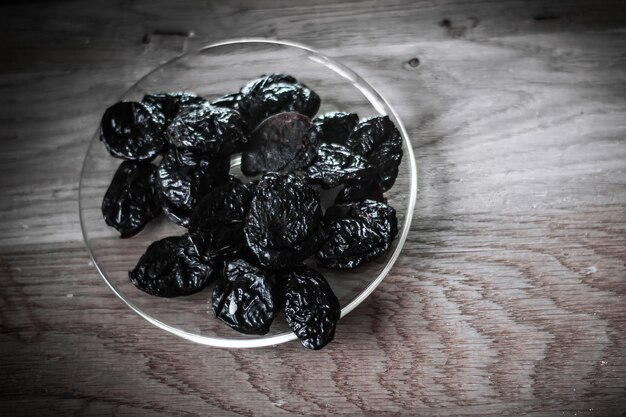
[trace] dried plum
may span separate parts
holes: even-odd
[[[398,173],[398,168],[402,158],[403,153],[402,148],[402,138],[398,130],[388,116],[377,116],[365,120],[359,123],[349,136],[346,145],[351,148],[355,152],[368,158],[370,164],[376,168],[380,178],[380,183],[384,191],[389,190],[393,185]]]
[[[200,157],[184,149],[170,148],[161,161],[159,168],[159,195],[164,213],[173,221],[180,225],[187,226],[190,217],[196,205],[214,186],[227,180],[230,167],[230,159],[225,157],[210,159]]]
[[[214,267],[209,263],[200,260],[188,235],[174,237],[168,237],[151,244],[139,260],[135,268],[129,272],[129,278],[135,287],[149,294],[164,297],[172,297],[188,295],[199,291],[215,278]]]
[[[337,195],[335,200],[335,204],[343,204],[356,202],[364,200],[372,200],[381,202],[386,204],[388,200],[384,197],[382,187],[380,183],[379,175],[372,168],[356,180],[346,185]]]
[[[248,191],[252,195],[254,192],[259,182],[258,178],[257,180],[255,180],[244,183],[244,185]]]
[[[300,267],[283,272],[281,279],[285,284],[283,291],[285,319],[292,330],[300,340],[304,347],[316,350],[320,349],[333,340],[337,321],[339,320],[341,312],[339,301],[323,276],[315,270],[307,267]]]
[[[397,222],[395,209],[381,202],[366,200],[361,202],[343,205],[337,205],[327,208],[324,219],[324,226],[328,239],[322,245],[316,255],[320,265],[331,268],[343,269],[354,268],[363,263],[382,255],[389,249],[397,233]]]
[[[360,181],[364,178],[370,176],[371,169],[368,164],[367,160],[363,157],[353,152],[348,148],[339,144],[329,143],[322,143],[319,147],[313,162],[306,170],[306,177],[309,182],[315,184],[319,184],[325,189],[329,189],[348,182]]]
[[[249,134],[246,126],[238,112],[224,107],[218,107],[210,105],[190,107],[179,113],[172,121],[166,130],[166,136],[169,143],[176,147],[185,148],[191,152],[213,157],[230,155],[241,151],[243,144],[247,142]]]
[[[300,83],[293,77],[283,74],[269,74],[252,81],[240,90],[239,109],[251,129],[255,127],[263,120],[269,116],[283,112],[297,112],[312,117],[316,114],[321,102],[320,97],[305,85]]]
[[[241,259],[235,259],[225,263],[221,277],[217,281],[213,293],[212,308],[217,317],[232,328],[242,333],[263,335],[268,332],[271,324],[278,311],[274,286],[271,280],[267,278],[261,270]]]
[[[295,112],[278,113],[266,119],[252,132],[251,138],[244,148],[241,161],[242,172],[246,175],[255,175],[266,172],[298,170],[308,165],[315,155],[318,141],[318,128],[310,123],[309,117]]]
[[[228,94],[220,97],[211,102],[212,106],[223,107],[239,111],[239,104],[241,97],[239,93],[231,93],[233,94]]]
[[[322,215],[319,194],[295,174],[282,175],[274,173],[268,173],[263,176],[256,187],[245,224],[244,229],[247,245],[256,256],[260,264],[269,269],[278,269],[297,264],[315,252],[322,238],[321,221]]]
[[[388,142],[383,143],[371,153],[368,159],[371,165],[373,165],[377,170],[380,184],[383,190],[386,191],[392,187],[397,177],[403,153],[402,149],[401,138],[400,141]]]
[[[287,74],[277,73],[271,73],[262,75],[258,78],[249,82],[240,90],[242,95],[249,96],[256,95],[260,94],[269,89],[274,85],[280,83],[292,84],[297,83],[297,79],[292,76]]]
[[[163,128],[163,119],[155,116],[151,108],[139,102],[119,102],[107,108],[102,118],[100,129],[100,139],[104,144],[109,153],[114,157],[131,160],[151,160],[158,154],[164,145]]]
[[[243,226],[252,196],[252,190],[235,177],[231,177],[228,181],[216,187],[205,196],[195,208],[189,222],[189,234],[199,253],[204,259],[211,259],[235,254],[240,251],[244,244]]]
[[[192,93],[179,92],[171,93],[162,92],[143,95],[142,103],[149,105],[162,114],[166,125],[169,125],[171,121],[175,118],[178,113],[190,107],[201,106],[208,103],[208,101]]]
[[[317,117],[311,121],[312,123],[320,127],[321,142],[334,143],[344,145],[346,142],[350,134],[358,124],[359,120],[357,113],[335,112],[330,112]]]
[[[105,194],[101,208],[106,223],[119,231],[122,238],[130,237],[141,231],[148,222],[159,215],[161,211],[156,189],[156,166],[146,162],[123,161],[118,168]]]

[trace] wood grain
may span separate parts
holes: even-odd
[[[619,1],[551,3],[525,1],[485,2],[369,1],[315,1],[304,4],[281,2],[85,2],[77,1],[4,3],[0,7],[0,238],[0,415],[280,415],[289,413],[327,415],[623,415],[626,405],[626,118],[626,9]],[[308,43],[355,69],[385,95],[401,116],[411,136],[417,158],[419,191],[411,234],[396,267],[369,299],[341,322],[335,341],[321,352],[308,352],[295,343],[253,350],[214,349],[186,342],[149,325],[119,302],[99,278],[83,246],[77,210],[79,167],[103,109],[155,66],[187,50],[212,41],[241,36],[268,36]]]

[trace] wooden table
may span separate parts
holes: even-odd
[[[619,415],[626,409],[626,9],[620,1],[590,2],[575,0],[559,6],[527,1],[441,2],[422,1],[352,2],[318,0],[289,5],[272,2],[150,1],[128,2],[16,2],[0,6],[0,297],[0,415],[141,415],[160,416],[320,414],[387,415]],[[273,37],[307,43],[353,68],[388,97],[407,126],[417,158],[419,191],[411,233],[396,267],[369,299],[339,324],[336,340],[321,352],[306,351],[296,342],[271,348],[236,350],[209,348],[180,339],[152,326],[125,307],[101,281],[83,246],[77,208],[79,170],[88,142],[104,109],[153,67],[183,52],[212,41],[243,36]]]

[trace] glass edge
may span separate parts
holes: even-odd
[[[378,100],[382,101],[389,110],[396,122],[406,146],[410,175],[410,194],[402,232],[392,256],[380,274],[347,305],[340,310],[342,319],[364,301],[378,286],[386,276],[394,265],[402,250],[410,229],[417,193],[417,185],[416,164],[411,144],[405,128],[396,112],[386,99],[372,86],[351,69],[314,49],[300,43],[268,38],[233,38],[205,45],[192,51],[180,54],[165,62],[143,76],[128,89],[130,90],[136,87],[140,82],[154,73],[161,67],[179,59],[183,56],[221,46],[246,43],[261,43],[288,46],[304,50],[321,56],[328,62],[333,64],[331,69],[345,78],[345,73],[352,75],[355,81],[361,82],[370,88]],[[83,175],[87,158],[92,148],[98,129],[91,137],[80,172],[78,200],[79,217],[83,242],[92,261],[100,276],[115,295],[134,312],[155,326],[180,337],[203,345],[228,348],[248,348],[272,346],[298,339],[294,333],[286,332],[273,336],[247,340],[217,338],[199,335],[181,330],[160,321],[149,315],[129,301],[110,283],[105,274],[98,265],[97,258],[89,245],[82,210]],[[363,89],[357,86],[362,92]]]

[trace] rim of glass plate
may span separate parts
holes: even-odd
[[[209,49],[223,46],[250,43],[271,44],[290,47],[306,51],[313,54],[312,58],[319,58],[324,65],[352,83],[354,87],[358,88],[381,115],[388,113],[377,105],[377,101],[384,103],[396,122],[406,146],[406,155],[409,171],[410,193],[402,231],[398,238],[398,242],[386,265],[376,278],[369,284],[348,304],[341,309],[341,318],[348,314],[368,297],[384,279],[394,265],[402,250],[410,228],[417,194],[417,182],[416,165],[412,148],[405,127],[390,103],[372,86],[351,69],[314,49],[305,45],[290,41],[262,38],[237,38],[212,43],[177,56],[153,69],[134,84],[130,89],[134,88],[141,82],[164,66],[172,63],[187,55],[200,53]],[[176,328],[154,318],[125,298],[109,281],[105,273],[100,267],[96,257],[89,244],[81,204],[83,176],[86,160],[94,143],[92,135],[81,170],[78,197],[80,222],[84,242],[90,257],[101,277],[116,296],[124,302],[129,308],[152,324],[175,335],[191,341],[209,346],[231,348],[249,348],[276,345],[297,339],[293,332],[287,332],[272,336],[262,337],[254,339],[233,339],[205,336],[200,335]]]

